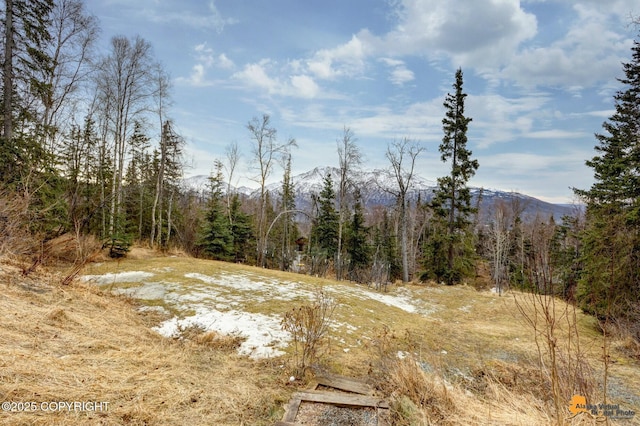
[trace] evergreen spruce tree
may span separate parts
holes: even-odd
[[[51,59],[45,52],[44,46],[50,39],[50,16],[53,6],[53,0],[5,0],[4,5],[3,28],[4,32],[2,43],[4,50],[2,70],[3,74],[2,109],[2,134],[0,138],[0,164],[4,164],[0,171],[0,181],[8,183],[17,181],[23,168],[51,162],[46,160],[46,151],[38,134],[34,134],[34,127],[37,121],[33,98],[41,100],[48,96],[51,88],[46,82],[51,72]]]
[[[233,244],[233,260],[236,262],[246,262],[252,259],[255,254],[255,237],[253,230],[252,217],[241,210],[241,203],[238,194],[234,194],[231,200],[230,210],[231,226],[231,233]]]
[[[350,279],[357,282],[363,282],[365,278],[363,272],[369,265],[371,261],[371,249],[368,240],[369,229],[365,225],[364,208],[362,202],[360,191],[356,189],[355,196],[355,201],[352,219],[347,230],[346,250],[349,260],[349,271]]]
[[[374,262],[377,264],[382,263],[387,273],[389,280],[393,281],[402,277],[402,268],[399,256],[397,242],[397,236],[394,231],[388,212],[384,210],[382,221],[376,229],[374,236],[374,245],[375,249],[374,256]]]
[[[337,249],[338,229],[338,223],[339,219],[338,214],[335,208],[335,192],[333,188],[333,182],[330,172],[325,177],[322,191],[320,192],[318,201],[319,205],[319,209],[312,232],[313,232],[312,239],[317,247],[328,259],[332,259],[336,253]]]
[[[272,233],[277,236],[280,243],[280,270],[288,270],[295,254],[293,248],[297,235],[297,227],[295,221],[295,213],[291,211],[296,208],[295,203],[295,189],[291,174],[291,155],[288,153],[285,165],[279,207],[281,216],[278,220],[278,227],[273,229]]]
[[[222,163],[216,161],[214,174],[210,178],[210,192],[207,210],[205,215],[205,219],[199,238],[198,245],[207,256],[218,260],[228,260],[234,251],[232,233],[228,221],[228,217],[224,210],[223,187]]]
[[[442,120],[444,135],[442,142],[439,148],[442,162],[451,161],[451,174],[438,179],[438,189],[433,199],[432,204],[437,215],[446,222],[446,233],[447,237],[446,248],[447,269],[443,277],[448,285],[459,281],[468,271],[468,260],[460,257],[471,256],[469,244],[465,239],[463,234],[469,231],[469,215],[475,211],[471,206],[471,197],[467,182],[475,173],[479,166],[478,161],[471,159],[472,152],[466,148],[468,124],[473,120],[465,115],[465,109],[464,102],[467,94],[463,92],[463,76],[462,69],[457,69],[455,77],[455,82],[453,86],[455,93],[447,95],[444,104],[446,111],[446,117]]]
[[[127,228],[129,233],[137,236],[138,241],[141,241],[143,237],[143,232],[145,213],[149,211],[149,205],[145,205],[152,193],[151,189],[147,187],[149,183],[145,174],[146,165],[145,158],[150,145],[150,139],[145,134],[139,121],[134,124],[134,130],[129,140],[131,156],[125,175],[126,192],[125,197],[125,209],[127,212]]]
[[[577,299],[582,308],[603,318],[616,318],[633,316],[632,321],[640,322],[640,314],[636,308],[640,302],[640,68],[640,41],[636,40],[632,49],[632,60],[622,66],[625,77],[618,80],[625,86],[615,94],[615,113],[602,125],[605,132],[597,135],[596,155],[585,163],[594,170],[595,183],[587,190],[573,189],[586,203],[586,226],[581,239],[583,250],[581,259],[583,268],[578,284]]]

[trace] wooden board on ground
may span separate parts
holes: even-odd
[[[293,399],[300,399],[301,401],[318,402],[340,406],[367,407],[372,407],[389,408],[388,403],[382,399],[366,395],[358,395],[330,392],[308,390],[304,392],[296,392],[293,397]]]
[[[317,425],[325,425],[329,419],[332,424],[338,424],[387,425],[389,417],[389,403],[381,398],[374,396],[374,389],[364,381],[337,375],[323,374],[318,374],[308,390],[294,393],[291,399],[285,408],[285,414],[281,422],[276,423],[276,426]],[[320,385],[335,391],[316,390]]]
[[[289,402],[285,408],[285,414],[282,420],[284,422],[294,422],[301,402],[302,401],[294,396]]]
[[[373,395],[374,391],[371,385],[368,384],[363,381],[342,376],[323,374],[318,374],[315,379],[318,384],[321,385],[337,389],[355,393],[365,395]]]

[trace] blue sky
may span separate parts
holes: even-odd
[[[452,87],[456,68],[463,69],[467,116],[471,117],[468,146],[481,165],[470,185],[494,189],[515,190],[553,202],[565,203],[574,200],[570,187],[587,188],[592,184],[592,171],[583,162],[594,155],[595,133],[602,131],[602,124],[613,111],[613,96],[619,86],[615,78],[622,77],[621,63],[630,61],[632,43],[640,28],[631,25],[631,18],[640,16],[638,0],[291,0],[135,0],[88,1],[88,10],[100,19],[104,46],[113,35],[141,36],[152,44],[156,55],[173,78],[173,105],[170,114],[187,143],[187,156],[192,165],[185,175],[209,174],[215,158],[223,158],[226,145],[237,142],[243,155],[238,184],[248,184],[253,175],[251,145],[246,125],[253,118],[268,113],[281,141],[294,137],[299,145],[292,153],[294,175],[317,166],[338,165],[336,143],[346,125],[354,132],[369,169],[389,167],[384,154],[389,143],[406,136],[426,147],[417,162],[417,173],[432,181],[448,172],[448,165],[440,162],[438,147],[442,137],[443,100]],[[272,181],[281,179],[282,170],[274,169]]]

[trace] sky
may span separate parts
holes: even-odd
[[[187,176],[210,174],[215,158],[224,160],[226,147],[237,142],[243,157],[232,184],[255,186],[256,169],[247,124],[254,118],[268,113],[280,143],[294,137],[298,146],[291,151],[293,175],[319,167],[338,165],[337,143],[346,127],[352,131],[364,156],[364,169],[389,168],[386,150],[394,142],[407,137],[425,148],[416,161],[416,173],[431,182],[449,173],[450,164],[441,162],[438,148],[443,136],[444,98],[452,92],[456,69],[463,70],[466,115],[470,118],[467,146],[481,165],[469,184],[473,186],[520,192],[557,204],[575,201],[571,188],[590,188],[594,173],[583,163],[594,156],[595,133],[602,133],[602,124],[614,111],[613,95],[621,88],[622,64],[631,60],[631,48],[640,31],[631,21],[640,17],[640,3],[636,0],[244,0],[89,0],[86,8],[100,20],[103,47],[113,35],[140,36],[151,43],[155,55],[172,77],[173,103],[169,114],[186,141]],[[270,181],[282,180],[281,166],[274,168]]]

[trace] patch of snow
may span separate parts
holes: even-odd
[[[209,331],[214,331],[224,334],[236,334],[246,338],[238,350],[238,354],[248,356],[253,359],[266,358],[278,356],[286,353],[276,348],[284,348],[291,339],[290,333],[281,330],[280,318],[257,313],[251,313],[236,311],[221,312],[213,309],[200,308],[196,309],[196,314],[182,319],[175,317],[165,321],[153,329],[165,337],[176,337],[180,336],[180,330],[192,326],[197,326]]]
[[[100,285],[125,282],[140,282],[146,279],[153,277],[155,275],[152,273],[140,271],[127,271],[129,272],[113,273],[109,273],[101,275],[87,275],[81,276],[81,279],[86,282],[87,281],[93,281]]]
[[[423,315],[429,315],[436,311],[435,306],[431,305],[426,302],[415,297],[415,294],[409,288],[398,288],[394,294],[382,293],[362,287],[337,287],[327,286],[328,289],[335,293],[340,293],[363,300],[368,299],[377,301],[386,305],[395,307],[410,313],[417,313]],[[374,313],[372,309],[367,309],[369,312]]]
[[[115,289],[113,292],[117,294],[122,294],[134,298],[146,300],[153,300],[164,299],[166,292],[166,286],[162,283],[146,283],[139,287],[123,288]]]
[[[417,309],[416,306],[411,303],[407,297],[403,296],[397,296],[386,294],[376,293],[368,290],[363,292],[364,295],[370,299],[378,301],[387,305],[396,307],[410,313],[415,313]]]
[[[187,273],[184,277],[199,280],[205,283],[232,290],[252,293],[252,298],[259,296],[264,296],[264,298],[288,301],[298,298],[311,298],[313,293],[302,288],[298,283],[283,281],[272,281],[252,280],[250,274],[222,274],[215,276],[210,276],[198,273]]]

